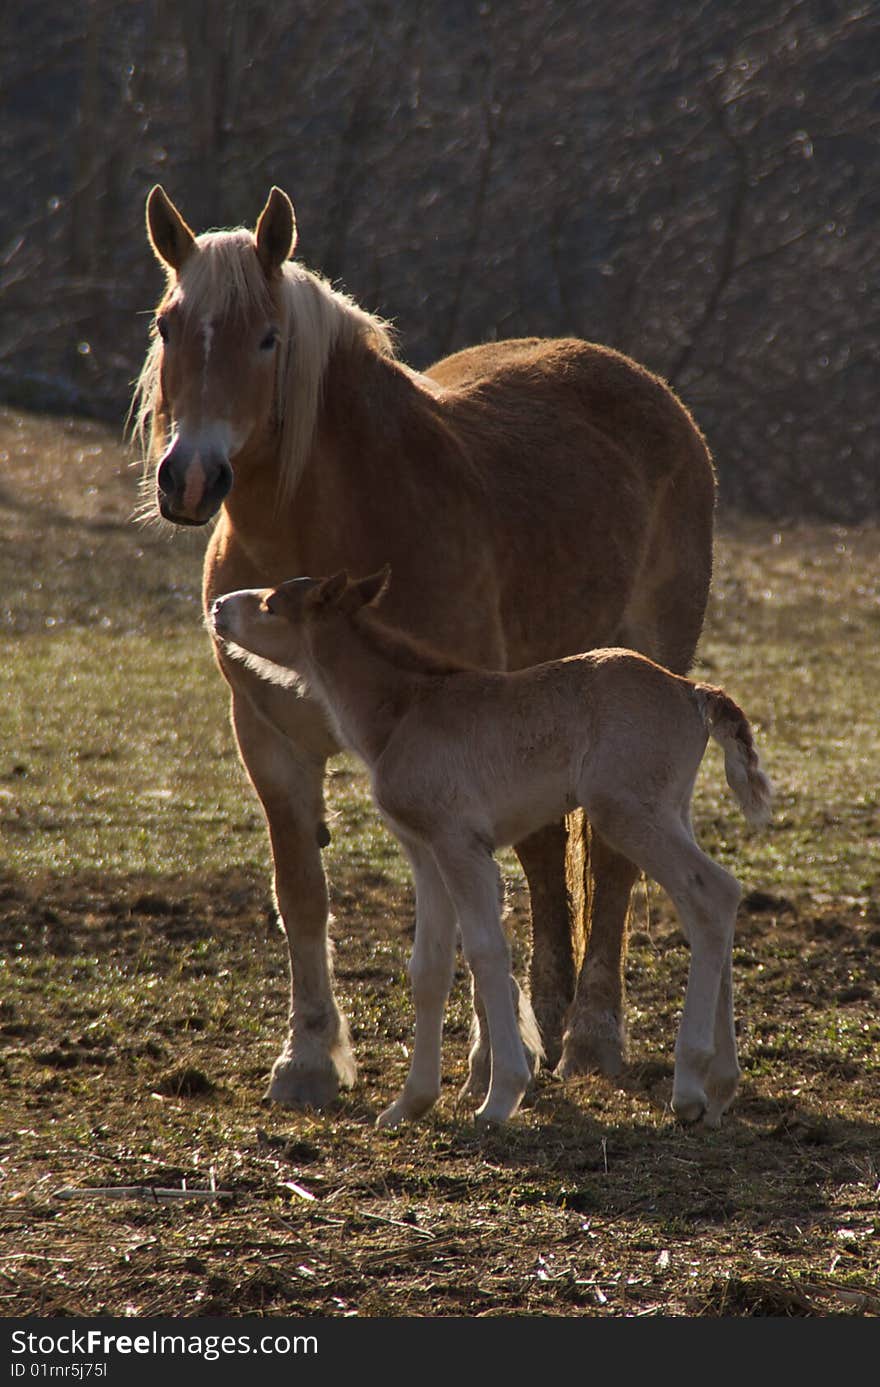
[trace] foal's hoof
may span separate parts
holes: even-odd
[[[531,1005],[540,1035],[543,1050],[543,1054],[539,1060],[551,1071],[555,1069],[561,1058],[563,1050],[563,1039],[565,1016],[569,1005],[564,1001],[560,1003],[561,990],[553,992],[550,996],[535,993],[533,984]]]
[[[720,1115],[714,1123],[706,1122],[707,1106],[705,1096],[695,1096],[688,1099],[679,1099],[673,1098],[672,1107],[676,1120],[683,1125],[691,1127],[702,1120],[706,1126],[712,1125],[716,1126],[720,1125]]]
[[[318,1069],[305,1069],[290,1061],[279,1060],[274,1067],[265,1096],[266,1100],[277,1103],[283,1107],[297,1109],[308,1108],[320,1110],[331,1106],[338,1097],[340,1084],[338,1073],[332,1065]]]
[[[489,1090],[491,1073],[491,1056],[488,1043],[475,1047],[470,1053],[468,1076],[458,1095],[458,1101],[483,1102]]]
[[[416,1120],[427,1112],[435,1105],[436,1097],[426,1095],[418,1097],[401,1094],[397,1100],[378,1115],[375,1126],[379,1129],[391,1129],[405,1122]]]

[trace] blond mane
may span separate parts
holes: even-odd
[[[360,338],[382,355],[394,356],[394,345],[390,324],[360,308],[349,296],[333,288],[328,281],[293,260],[283,265],[281,343],[278,353],[275,404],[279,441],[279,486],[282,500],[288,500],[295,490],[313,443],[325,372],[335,347],[351,347]],[[156,314],[168,303],[178,283],[185,293],[186,310],[202,317],[249,316],[267,311],[271,301],[267,281],[256,256],[254,234],[243,228],[205,233],[197,238],[198,255],[190,255],[179,276],[169,270],[168,283]],[[162,343],[153,325],[151,344],[135,387],[129,417],[130,432],[141,452],[145,468],[150,468],[166,439],[167,421],[161,389]]]

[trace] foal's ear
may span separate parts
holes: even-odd
[[[296,222],[292,204],[288,196],[277,186],[273,186],[256,227],[256,247],[259,260],[267,276],[272,274],[294,253],[297,237]]]
[[[184,263],[195,248],[195,235],[160,185],[155,185],[148,196],[146,204],[146,217],[148,236],[152,247],[158,259],[175,272],[179,272]]]
[[[338,573],[321,581],[319,585],[309,593],[309,599],[315,606],[325,606],[337,603],[349,587],[348,573],[342,569]]]
[[[357,593],[358,601],[358,606],[367,605],[376,605],[382,600],[389,586],[391,577],[391,566],[387,563],[382,569],[371,575],[358,580],[351,585],[351,591]]]

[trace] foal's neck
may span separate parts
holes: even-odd
[[[308,676],[325,703],[342,741],[369,765],[374,764],[385,748],[397,724],[426,682],[443,676],[414,662],[407,666],[393,658],[394,649],[377,640],[368,617],[339,615],[313,630],[311,638],[311,666]],[[404,649],[411,644],[403,637]]]

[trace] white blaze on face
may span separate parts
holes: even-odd
[[[208,370],[214,332],[214,324],[212,319],[207,316],[202,319],[202,333],[204,349],[203,358],[203,396],[207,395],[208,383]]]

